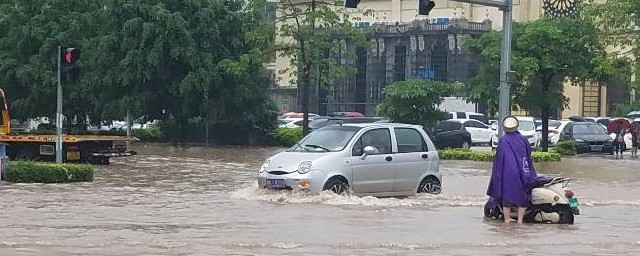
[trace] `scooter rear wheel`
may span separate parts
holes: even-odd
[[[559,224],[573,224],[574,222],[574,215],[571,209],[567,206],[556,206],[556,210],[557,212],[560,216],[560,220]]]

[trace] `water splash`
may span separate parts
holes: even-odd
[[[303,192],[289,191],[273,191],[260,189],[255,185],[242,188],[231,193],[231,198],[255,201],[265,201],[274,203],[289,204],[314,204],[352,206],[391,207],[435,207],[439,206],[454,207],[468,207],[483,206],[486,201],[486,196],[457,196],[444,194],[436,195],[421,194],[413,197],[403,198],[380,198],[369,196],[362,197],[351,195],[337,195],[331,192],[324,192],[311,194]]]

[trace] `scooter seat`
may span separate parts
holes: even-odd
[[[565,180],[564,178],[548,176],[539,176],[535,178],[530,185],[530,189],[542,187],[550,183],[556,179],[557,182],[553,182],[555,183],[560,182]]]

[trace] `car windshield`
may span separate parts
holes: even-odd
[[[553,128],[555,129],[559,128],[559,126],[563,123],[559,121],[549,121],[548,126],[549,128]]]
[[[603,127],[598,124],[583,124],[579,125],[574,125],[573,129],[573,133],[576,134],[599,134],[606,135],[606,133]]]
[[[524,131],[528,131],[535,130],[535,123],[531,121],[522,121],[520,122],[519,123],[519,128],[517,129]]]
[[[447,121],[439,123],[436,127],[436,131],[446,131],[461,130],[462,126],[462,123],[456,122]]]
[[[312,132],[287,151],[317,152],[334,152],[343,150],[351,139],[362,127],[348,126],[337,125],[333,126],[327,126]]]

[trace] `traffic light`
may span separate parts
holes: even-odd
[[[430,11],[435,7],[435,2],[431,0],[419,0],[419,6],[418,11],[419,15],[429,15]]]
[[[345,0],[345,2],[344,6],[348,8],[357,8],[358,3],[359,4],[361,0]]]
[[[67,65],[74,65],[77,60],[78,60],[80,52],[80,50],[76,48],[63,48],[62,61]]]
[[[76,64],[79,58],[80,54],[80,50],[76,48],[61,48],[61,54],[60,52],[61,59],[59,60],[61,63],[61,71],[67,81],[76,81],[78,77],[79,69]]]

